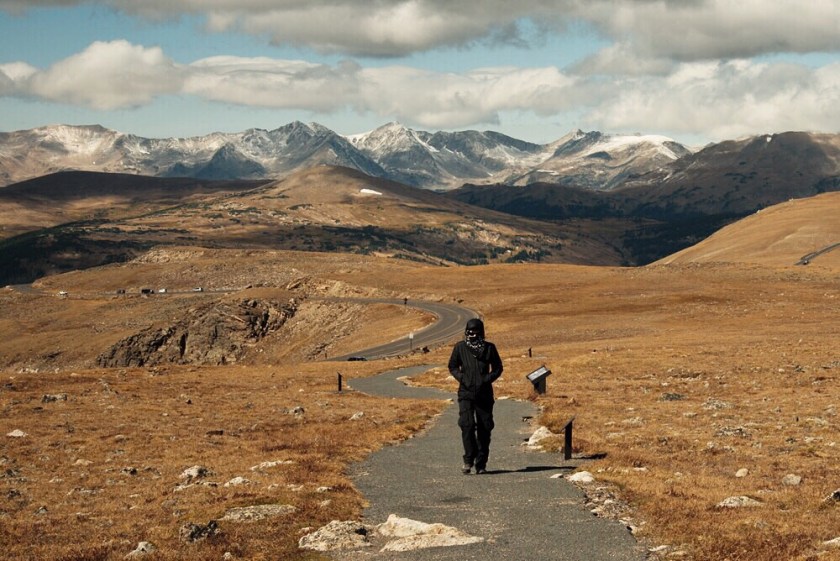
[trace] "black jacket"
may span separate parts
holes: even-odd
[[[492,383],[501,376],[503,369],[502,361],[494,344],[489,342],[485,342],[485,347],[480,356],[475,356],[464,341],[459,341],[453,348],[448,367],[452,376],[459,381],[458,399],[468,399],[492,403],[494,400]]]

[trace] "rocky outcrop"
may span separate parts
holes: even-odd
[[[293,299],[285,304],[268,300],[245,299],[238,302],[220,302],[190,309],[185,318],[169,326],[153,326],[120,341],[97,358],[97,365],[101,367],[134,367],[167,364],[221,365],[237,362],[249,348],[280,328],[297,311],[297,302]]]

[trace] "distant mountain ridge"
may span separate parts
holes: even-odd
[[[282,178],[298,170],[319,165],[335,165],[356,169],[366,174],[422,188],[448,190],[468,183],[481,184],[498,183],[522,185],[540,181],[603,190],[615,189],[625,178],[655,171],[692,151],[667,137],[635,135],[618,136],[595,132],[575,131],[555,142],[543,145],[531,143],[491,131],[429,132],[413,130],[392,122],[367,133],[344,137],[317,123],[294,122],[273,130],[251,129],[238,133],[215,133],[198,137],[149,139],[96,126],[55,125],[0,134],[0,185],[6,185],[61,171],[73,170],[218,180]]]

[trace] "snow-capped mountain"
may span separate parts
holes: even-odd
[[[240,133],[218,133],[188,138],[148,139],[95,126],[51,126],[0,134],[0,185],[8,184],[62,170],[79,170],[127,173],[166,177],[184,176],[206,179],[230,179],[281,178],[296,170],[325,164],[347,167],[417,187],[446,190],[468,183],[478,184],[503,183],[522,185],[540,181],[605,190],[613,188],[626,178],[649,172],[690,152],[687,148],[665,137],[643,136],[611,136],[596,132],[577,131],[549,145],[534,144],[489,131],[435,132],[414,131],[397,123],[390,123],[367,133],[344,137],[317,123],[294,122],[274,130],[250,129]]]
[[[467,181],[478,183],[502,181],[513,170],[536,165],[551,155],[546,147],[514,139],[499,133],[472,131],[431,133],[411,130],[397,123],[390,123],[368,133],[349,137],[350,141],[360,150],[379,163],[386,171],[391,179],[416,186],[436,188],[457,187]]]
[[[77,170],[128,173],[167,177],[183,176],[207,179],[216,179],[281,177],[297,169],[325,164],[350,167],[378,177],[384,174],[382,168],[359,151],[345,138],[320,125],[295,122],[271,131],[252,129],[239,133],[228,134],[220,133],[188,138],[147,139],[94,126],[51,126],[9,133],[0,133],[0,179],[6,184],[62,170]]]
[[[620,185],[628,179],[660,169],[691,153],[689,149],[667,137],[655,135],[607,135],[600,132],[585,132],[578,130],[555,142],[553,154],[538,166],[517,177],[509,177],[504,183],[516,185],[525,185],[535,183],[553,183],[602,190],[610,190]]]

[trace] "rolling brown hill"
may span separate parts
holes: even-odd
[[[801,264],[840,269],[840,236],[840,193],[833,192],[802,199],[794,199],[762,210],[722,229],[703,241],[658,261],[659,264],[705,263],[711,262],[748,263],[775,266],[786,266]]]
[[[214,248],[238,248],[373,253],[434,264],[475,264],[495,262],[532,261],[601,264],[619,264],[623,257],[614,242],[618,228],[611,221],[557,223],[527,219],[453,201],[437,193],[409,187],[344,168],[321,166],[304,170],[282,180],[268,183],[232,182],[204,183],[193,180],[171,180],[102,174],[61,174],[33,183],[7,187],[8,196],[0,201],[7,231],[19,231],[36,226],[43,228],[2,240],[2,284],[27,282],[47,274],[129,260],[155,246],[187,245]]]
[[[113,174],[79,171],[54,173],[0,188],[0,239],[69,222],[97,219],[111,219],[153,212],[163,208],[187,203],[208,196],[219,196],[248,190],[266,184],[267,180],[212,181],[189,178],[166,178],[149,177],[127,174]]]

